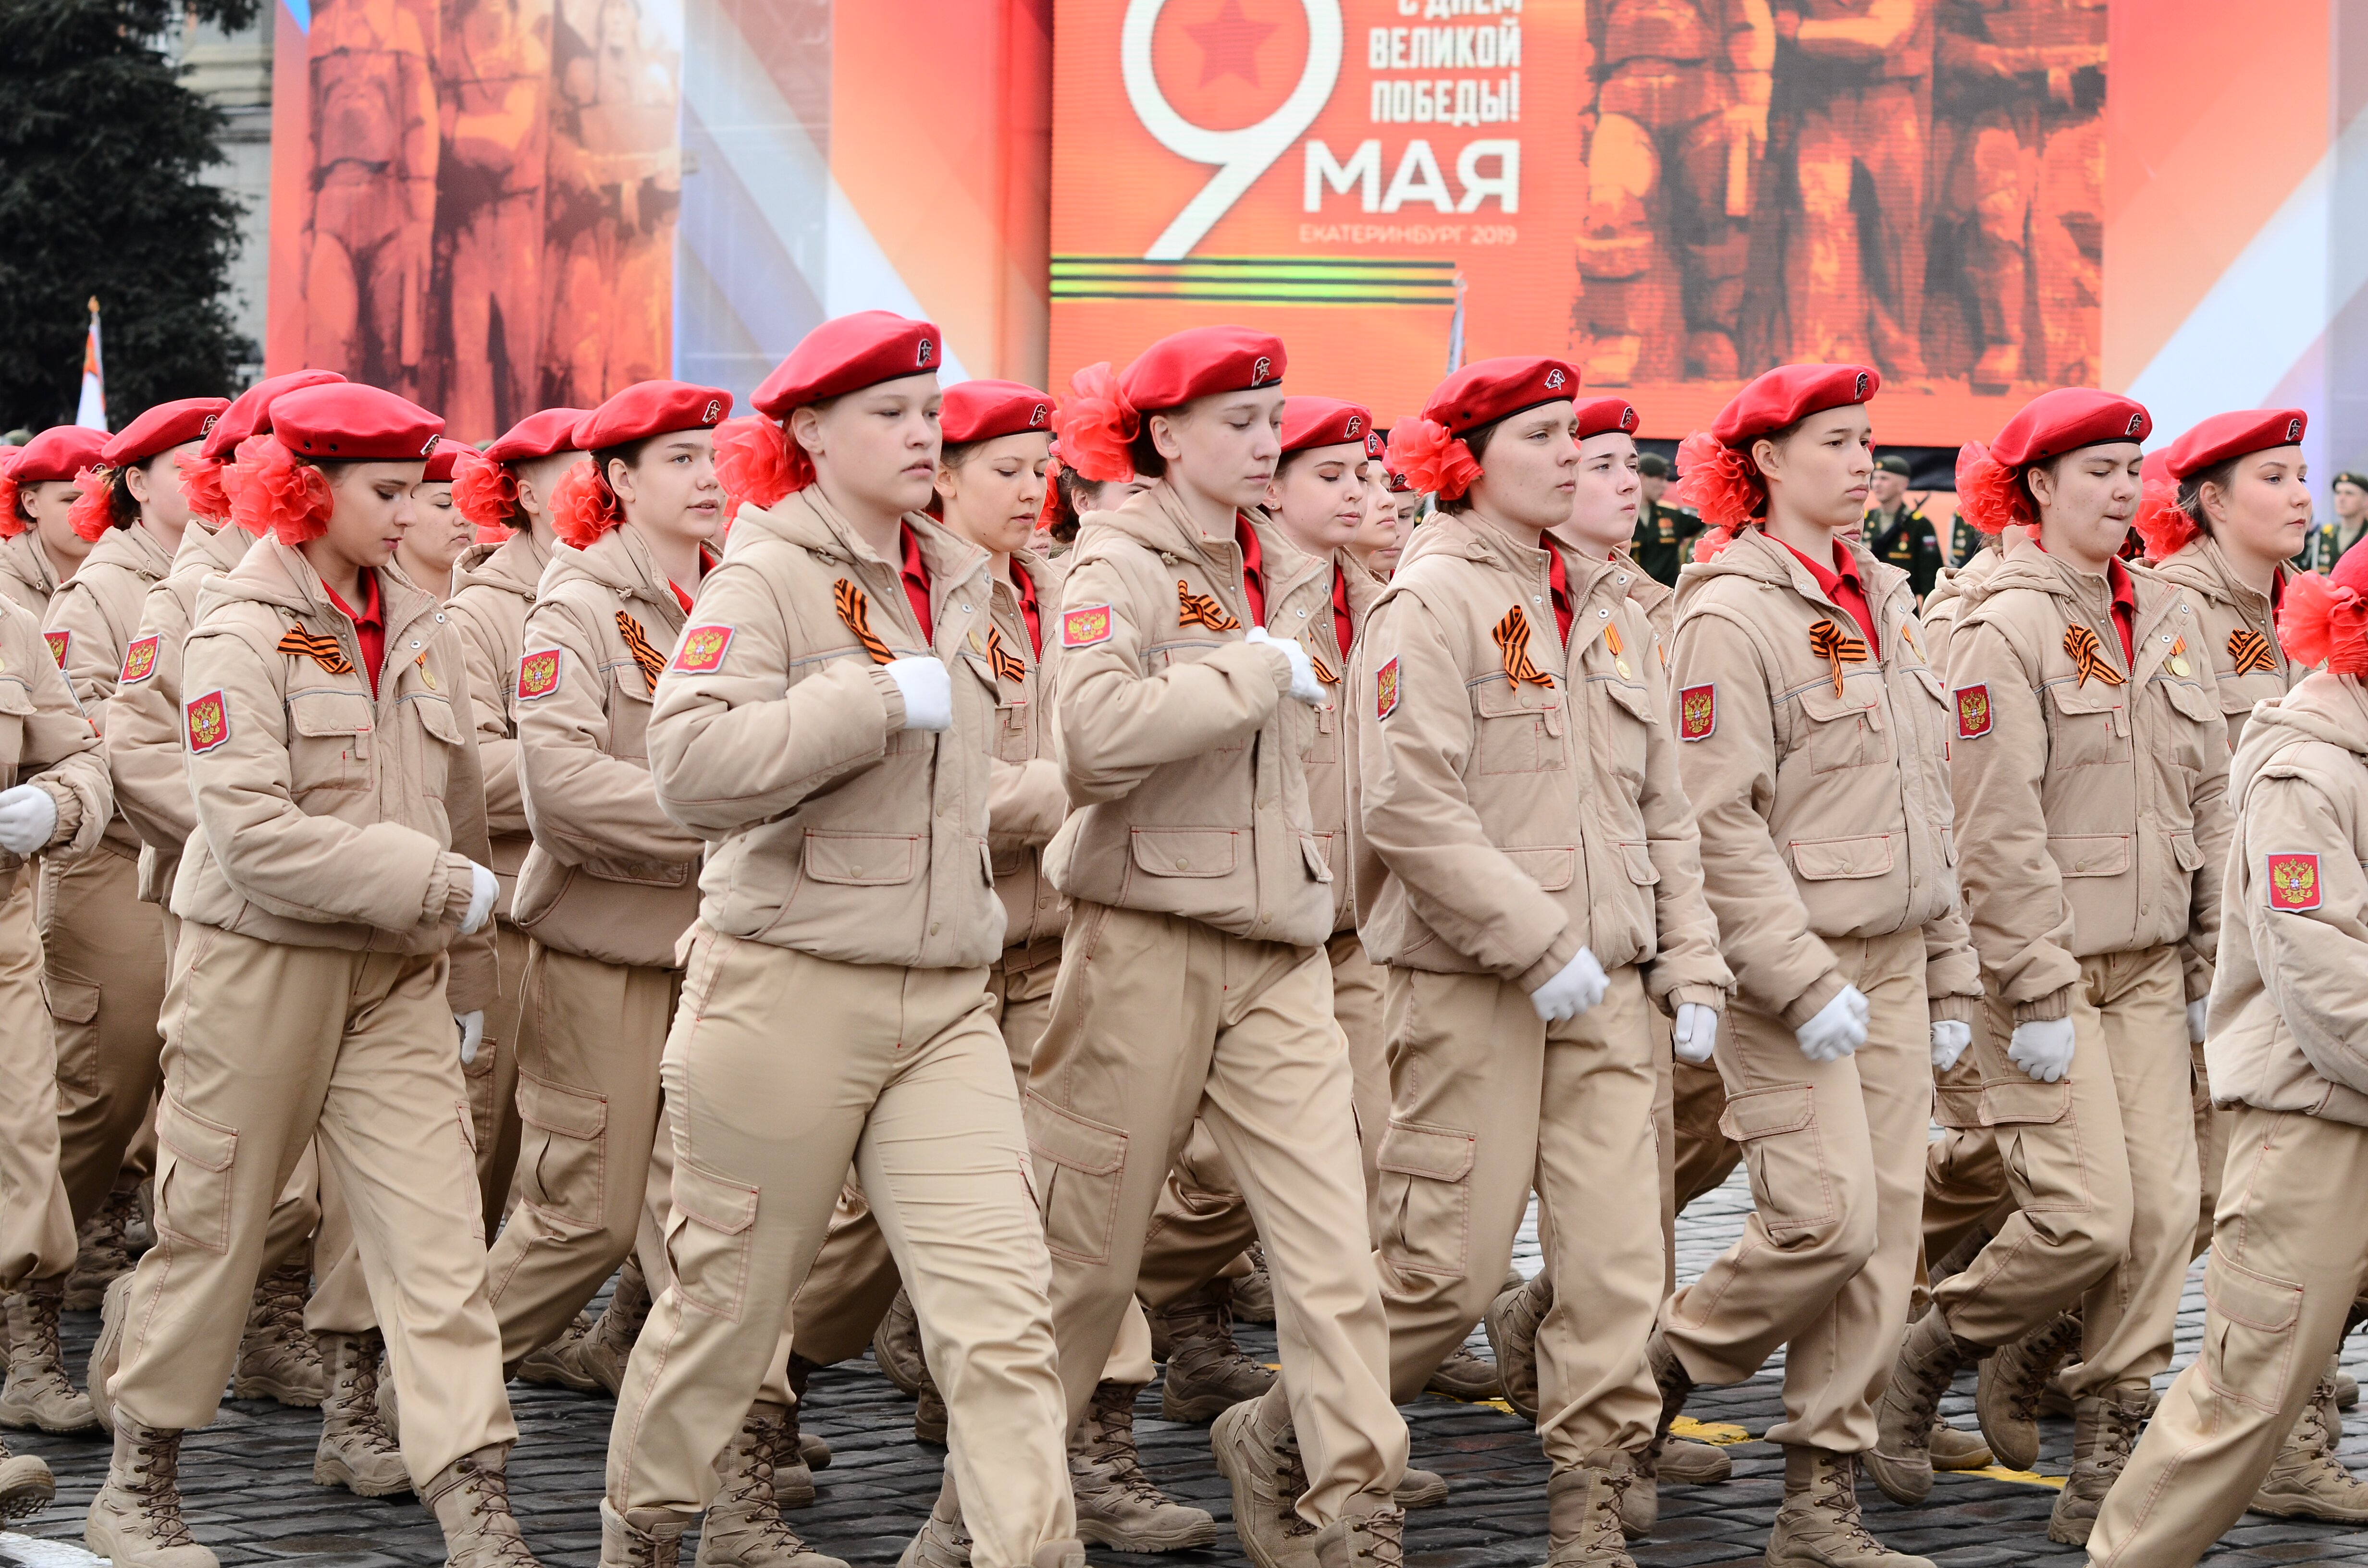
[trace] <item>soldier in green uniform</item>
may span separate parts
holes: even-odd
[[[1666,585],[1674,586],[1679,572],[1691,557],[1693,542],[1704,527],[1697,511],[1664,501],[1663,497],[1672,476],[1668,460],[1656,453],[1646,452],[1638,456],[1637,464],[1641,494],[1630,554],[1647,574]]]
[[[2293,563],[2296,570],[2328,574],[2341,555],[2361,539],[2364,523],[2368,523],[2368,478],[2350,472],[2337,474],[2332,486],[2334,516],[2327,519],[2314,518]]]
[[[1935,526],[1906,495],[1911,469],[1906,459],[1894,455],[1879,457],[1871,483],[1873,503],[1866,512],[1861,530],[1874,556],[1907,573],[1918,604],[1930,591],[1944,563]]]

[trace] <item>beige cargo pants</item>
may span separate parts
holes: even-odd
[[[2089,1545],[2091,1562],[2102,1568],[2182,1568],[2196,1562],[2243,1515],[2340,1340],[2346,1316],[2368,1280],[2368,1129],[2304,1115],[2237,1107],[2221,1110],[2230,1152],[2205,1279],[2207,1312],[2201,1355],[2171,1383],[2124,1471],[2107,1496]]]
[[[2112,1387],[2141,1387],[2169,1366],[2180,1293],[2192,1251],[2200,1183],[2180,955],[2175,946],[2084,959],[2071,1006],[2077,1044],[2070,1074],[2056,1085],[2033,1082],[2007,1058],[2011,1017],[1993,997],[1988,1031],[1977,1034],[1983,1117],[1993,1124],[2014,1210],[1971,1265],[1933,1290],[1953,1333],[1977,1345],[2002,1347],[2079,1301],[2084,1308],[2081,1359],[2062,1378],[2066,1392],[2076,1398]]]
[[[277,1199],[313,1140],[348,1206],[369,1296],[378,1307],[403,1413],[401,1445],[409,1472],[425,1481],[467,1452],[516,1438],[503,1384],[497,1330],[486,1296],[471,1127],[446,990],[448,959],[283,946],[199,925],[183,925],[165,1006],[165,1092],[160,1106],[155,1246],[140,1259],[126,1301],[121,1360],[108,1392],[122,1413],[143,1425],[177,1430],[211,1422],[232,1369]]]
[[[42,861],[40,920],[43,963],[42,984],[54,1033],[61,1175],[77,1225],[102,1205],[149,1117],[162,1076],[158,1022],[166,987],[165,942],[158,906],[140,901],[138,861],[104,842],[88,855],[67,864]]]
[[[1325,950],[1232,937],[1194,920],[1079,903],[1072,913],[1049,1027],[1035,1057],[1026,1105],[1028,1132],[1053,1259],[1054,1319],[1072,1420],[1083,1412],[1133,1297],[1148,1222],[1172,1165],[1199,1116],[1239,1181],[1266,1252],[1278,1302],[1281,1382],[1311,1483],[1299,1511],[1319,1527],[1336,1517],[1352,1494],[1392,1493],[1406,1465],[1406,1429],[1390,1398],[1388,1331],[1370,1248],[1349,1060],[1331,1010],[1331,966]]]
[[[1390,970],[1385,984],[1385,1032],[1395,1093],[1392,1118],[1378,1152],[1381,1278],[1390,1329],[1395,1398],[1413,1400],[1448,1354],[1460,1346],[1502,1287],[1532,1185],[1553,1230],[1545,1265],[1555,1279],[1555,1303],[1539,1330],[1540,1437],[1555,1471],[1576,1470],[1589,1454],[1608,1448],[1640,1453],[1651,1438],[1661,1403],[1643,1353],[1665,1283],[1660,1188],[1652,1112],[1657,1084],[1651,1006],[1636,967],[1612,971],[1603,1000],[1573,1021],[1543,1024],[1522,989],[1492,976]]]
[[[699,928],[661,1072],[676,1151],[666,1245],[674,1280],[657,1299],[630,1360],[610,1437],[606,1494],[615,1510],[657,1509],[685,1517],[706,1505],[717,1485],[712,1465],[778,1360],[787,1312],[820,1247],[850,1163],[916,1305],[927,1352],[950,1413],[951,1460],[979,1568],[1025,1568],[1041,1545],[1075,1536],[1063,1404],[1047,1299],[1049,1272],[1006,1047],[994,1027],[985,972],[839,963]]]
[[[59,1169],[60,1144],[51,1022],[40,987],[42,960],[34,917],[35,876],[29,867],[16,872],[14,886],[0,902],[0,1079],[8,1086],[0,1096],[0,1295],[17,1290],[28,1280],[52,1278],[69,1272],[76,1256],[76,1233]]]
[[[1854,1055],[1821,1064],[1802,1054],[1793,1028],[1739,1001],[1723,1020],[1716,1057],[1729,1096],[1721,1127],[1742,1146],[1756,1205],[1742,1234],[1697,1281],[1671,1297],[1661,1318],[1667,1339],[1696,1383],[1734,1383],[1752,1376],[1778,1346],[1785,1346],[1784,1419],[1765,1435],[1770,1441],[1845,1453],[1863,1452],[1875,1443],[1873,1403],[1888,1382],[1902,1338],[1916,1263],[1931,1082],[1923,933],[1919,927],[1873,939],[1827,938],[1842,975],[1869,999],[1868,1040]]]

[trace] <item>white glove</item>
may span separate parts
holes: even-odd
[[[58,815],[55,801],[47,790],[32,784],[22,784],[0,793],[0,847],[19,856],[30,855],[47,846],[55,832]]]
[[[905,711],[905,729],[940,733],[951,730],[952,722],[951,673],[943,662],[936,657],[916,655],[898,658],[885,667],[903,697]]]
[[[1958,1020],[1942,1020],[1931,1024],[1931,1063],[1937,1073],[1946,1073],[1955,1065],[1971,1044],[1971,1025]]]
[[[1696,1065],[1709,1062],[1713,1057],[1719,1024],[1719,1015],[1716,1010],[1700,1004],[1679,1004],[1674,1021],[1673,1041],[1675,1055],[1679,1060]]]
[[[481,1009],[463,1014],[454,1014],[453,1017],[460,1033],[459,1060],[465,1066],[472,1064],[483,1039],[484,1027],[484,1011]]]
[[[1866,1040],[1870,1004],[1855,986],[1846,985],[1812,1019],[1796,1030],[1796,1039],[1803,1053],[1814,1062],[1829,1062],[1852,1054]]]
[[[1272,639],[1265,627],[1258,626],[1250,629],[1245,635],[1245,642],[1270,645],[1284,654],[1291,666],[1292,676],[1290,695],[1308,706],[1321,706],[1325,699],[1323,686],[1315,676],[1312,659],[1306,650],[1295,641]]]
[[[472,936],[484,927],[491,914],[499,892],[499,882],[495,873],[486,867],[471,862],[472,884],[472,897],[458,934],[463,937]]]
[[[2074,1055],[2076,1032],[2069,1017],[2026,1022],[2014,1028],[2008,1053],[2010,1059],[2036,1082],[2057,1083],[2066,1075]]]
[[[1559,972],[1530,994],[1532,1006],[1540,1017],[1551,1023],[1567,1021],[1590,1008],[1602,998],[1608,983],[1605,973],[1590,951],[1582,948]]]
[[[2199,998],[2188,1003],[2186,1008],[2187,1028],[2192,1044],[2201,1044],[2205,1040],[2207,1031],[2208,998]],[[5,801],[6,797],[0,797],[0,801]]]

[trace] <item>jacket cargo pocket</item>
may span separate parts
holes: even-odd
[[[2174,832],[2169,835],[2173,858],[2180,872],[2192,873],[2202,868],[2205,858],[2191,832]]]
[[[1508,847],[1501,851],[1513,866],[1546,892],[1557,892],[1569,888],[1575,879],[1577,856],[1577,846]]]
[[[1329,842],[1332,835],[1305,834],[1299,836],[1303,858],[1312,881],[1330,884],[1334,879],[1328,858]]]
[[[1801,741],[1809,752],[1813,774],[1888,763],[1892,756],[1878,687],[1867,682],[1865,694],[1850,687],[1837,695],[1829,682],[1812,686],[1797,694],[1805,733]]]
[[[1550,706],[1558,716],[1561,698],[1557,688],[1514,684],[1506,678],[1491,676],[1473,689],[1473,707],[1479,774],[1532,773],[1562,767],[1562,744],[1559,731],[1549,734],[1547,710]]]
[[[25,723],[37,710],[28,690],[19,678],[0,676],[0,767],[13,769],[22,761]]]
[[[1723,1133],[1742,1147],[1760,1219],[1773,1239],[1833,1224],[1839,1218],[1838,1199],[1816,1119],[1815,1089],[1806,1084],[1748,1090],[1731,1096],[1718,1123]]]
[[[1018,764],[1031,760],[1033,756],[1030,720],[1031,706],[1026,699],[1016,699],[1010,702],[997,705],[995,729],[995,756],[1001,761]]]
[[[2279,1410],[2292,1378],[2304,1287],[2248,1270],[2228,1260],[2215,1248],[2207,1265],[2204,1286],[2209,1313],[2199,1365],[2206,1383],[2218,1394],[2260,1413],[2272,1414]]]
[[[1392,1120],[1383,1136],[1377,1156],[1382,1253],[1393,1266],[1411,1272],[1460,1278],[1467,1267],[1471,1221],[1470,1177],[1475,1160],[1475,1137],[1470,1132]]]
[[[607,1099],[599,1095],[565,1086],[521,1071],[516,1089],[520,1119],[526,1130],[520,1153],[521,1200],[572,1232],[597,1229],[602,1224],[605,1206]]]
[[[672,1178],[672,1208],[666,1223],[666,1245],[680,1298],[728,1322],[738,1323],[746,1301],[759,1195],[758,1189],[707,1170],[678,1155]]]
[[[2117,835],[2051,835],[2047,841],[2048,851],[2057,865],[2060,875],[2066,878],[2116,876],[2129,869],[2129,836]]]
[[[1090,1121],[1054,1105],[1030,1090],[1022,1107],[1037,1191],[1044,1220],[1048,1250],[1056,1256],[1094,1266],[1109,1261],[1114,1235],[1129,1142],[1127,1132]]]
[[[2048,728],[2050,770],[2058,771],[2090,766],[2120,765],[2131,757],[2130,724],[2122,687],[2095,683],[2084,687],[2064,679],[2048,687],[2045,708]]]
[[[1135,866],[1149,874],[1165,877],[1215,878],[1230,875],[1235,869],[1237,832],[1223,828],[1132,829],[1132,852]]]
[[[803,835],[803,869],[807,877],[818,882],[854,886],[891,886],[911,881],[918,873],[920,838],[916,835],[871,833],[809,828]]]
[[[1795,872],[1804,881],[1866,879],[1888,875],[1896,864],[1893,835],[1885,834],[1816,840],[1793,840],[1789,845]]]
[[[1616,680],[1598,680],[1592,684],[1607,697],[1604,745],[1608,759],[1617,776],[1633,786],[1641,786],[1645,777],[1649,730],[1659,722],[1645,687]]]
[[[1979,1092],[1978,1113],[1981,1126],[2051,1125],[2062,1121],[2072,1108],[2074,1085],[2068,1077],[2055,1083],[2043,1083],[2023,1076],[1986,1082]]]
[[[339,689],[293,691],[286,699],[290,735],[289,765],[291,793],[299,802],[313,790],[362,790],[370,787],[371,733],[374,728],[374,714],[370,699],[362,693]]]
[[[157,1231],[206,1251],[226,1255],[230,1239],[231,1182],[238,1137],[237,1132],[194,1116],[171,1094],[160,1098],[156,1123],[158,1142],[154,1222]]]
[[[1315,709],[1312,740],[1304,760],[1311,766],[1337,765],[1340,761],[1341,743],[1338,703],[1334,698]]]
[[[444,797],[452,762],[464,739],[461,723],[448,699],[424,692],[406,696],[404,703],[415,715],[427,741],[421,748],[422,756],[420,786],[427,796],[440,800]]]

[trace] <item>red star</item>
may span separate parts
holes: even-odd
[[[1279,26],[1255,21],[1243,15],[1240,0],[1225,0],[1211,20],[1183,28],[1204,51],[1199,85],[1204,86],[1226,75],[1236,75],[1254,85],[1258,84],[1256,51]]]

